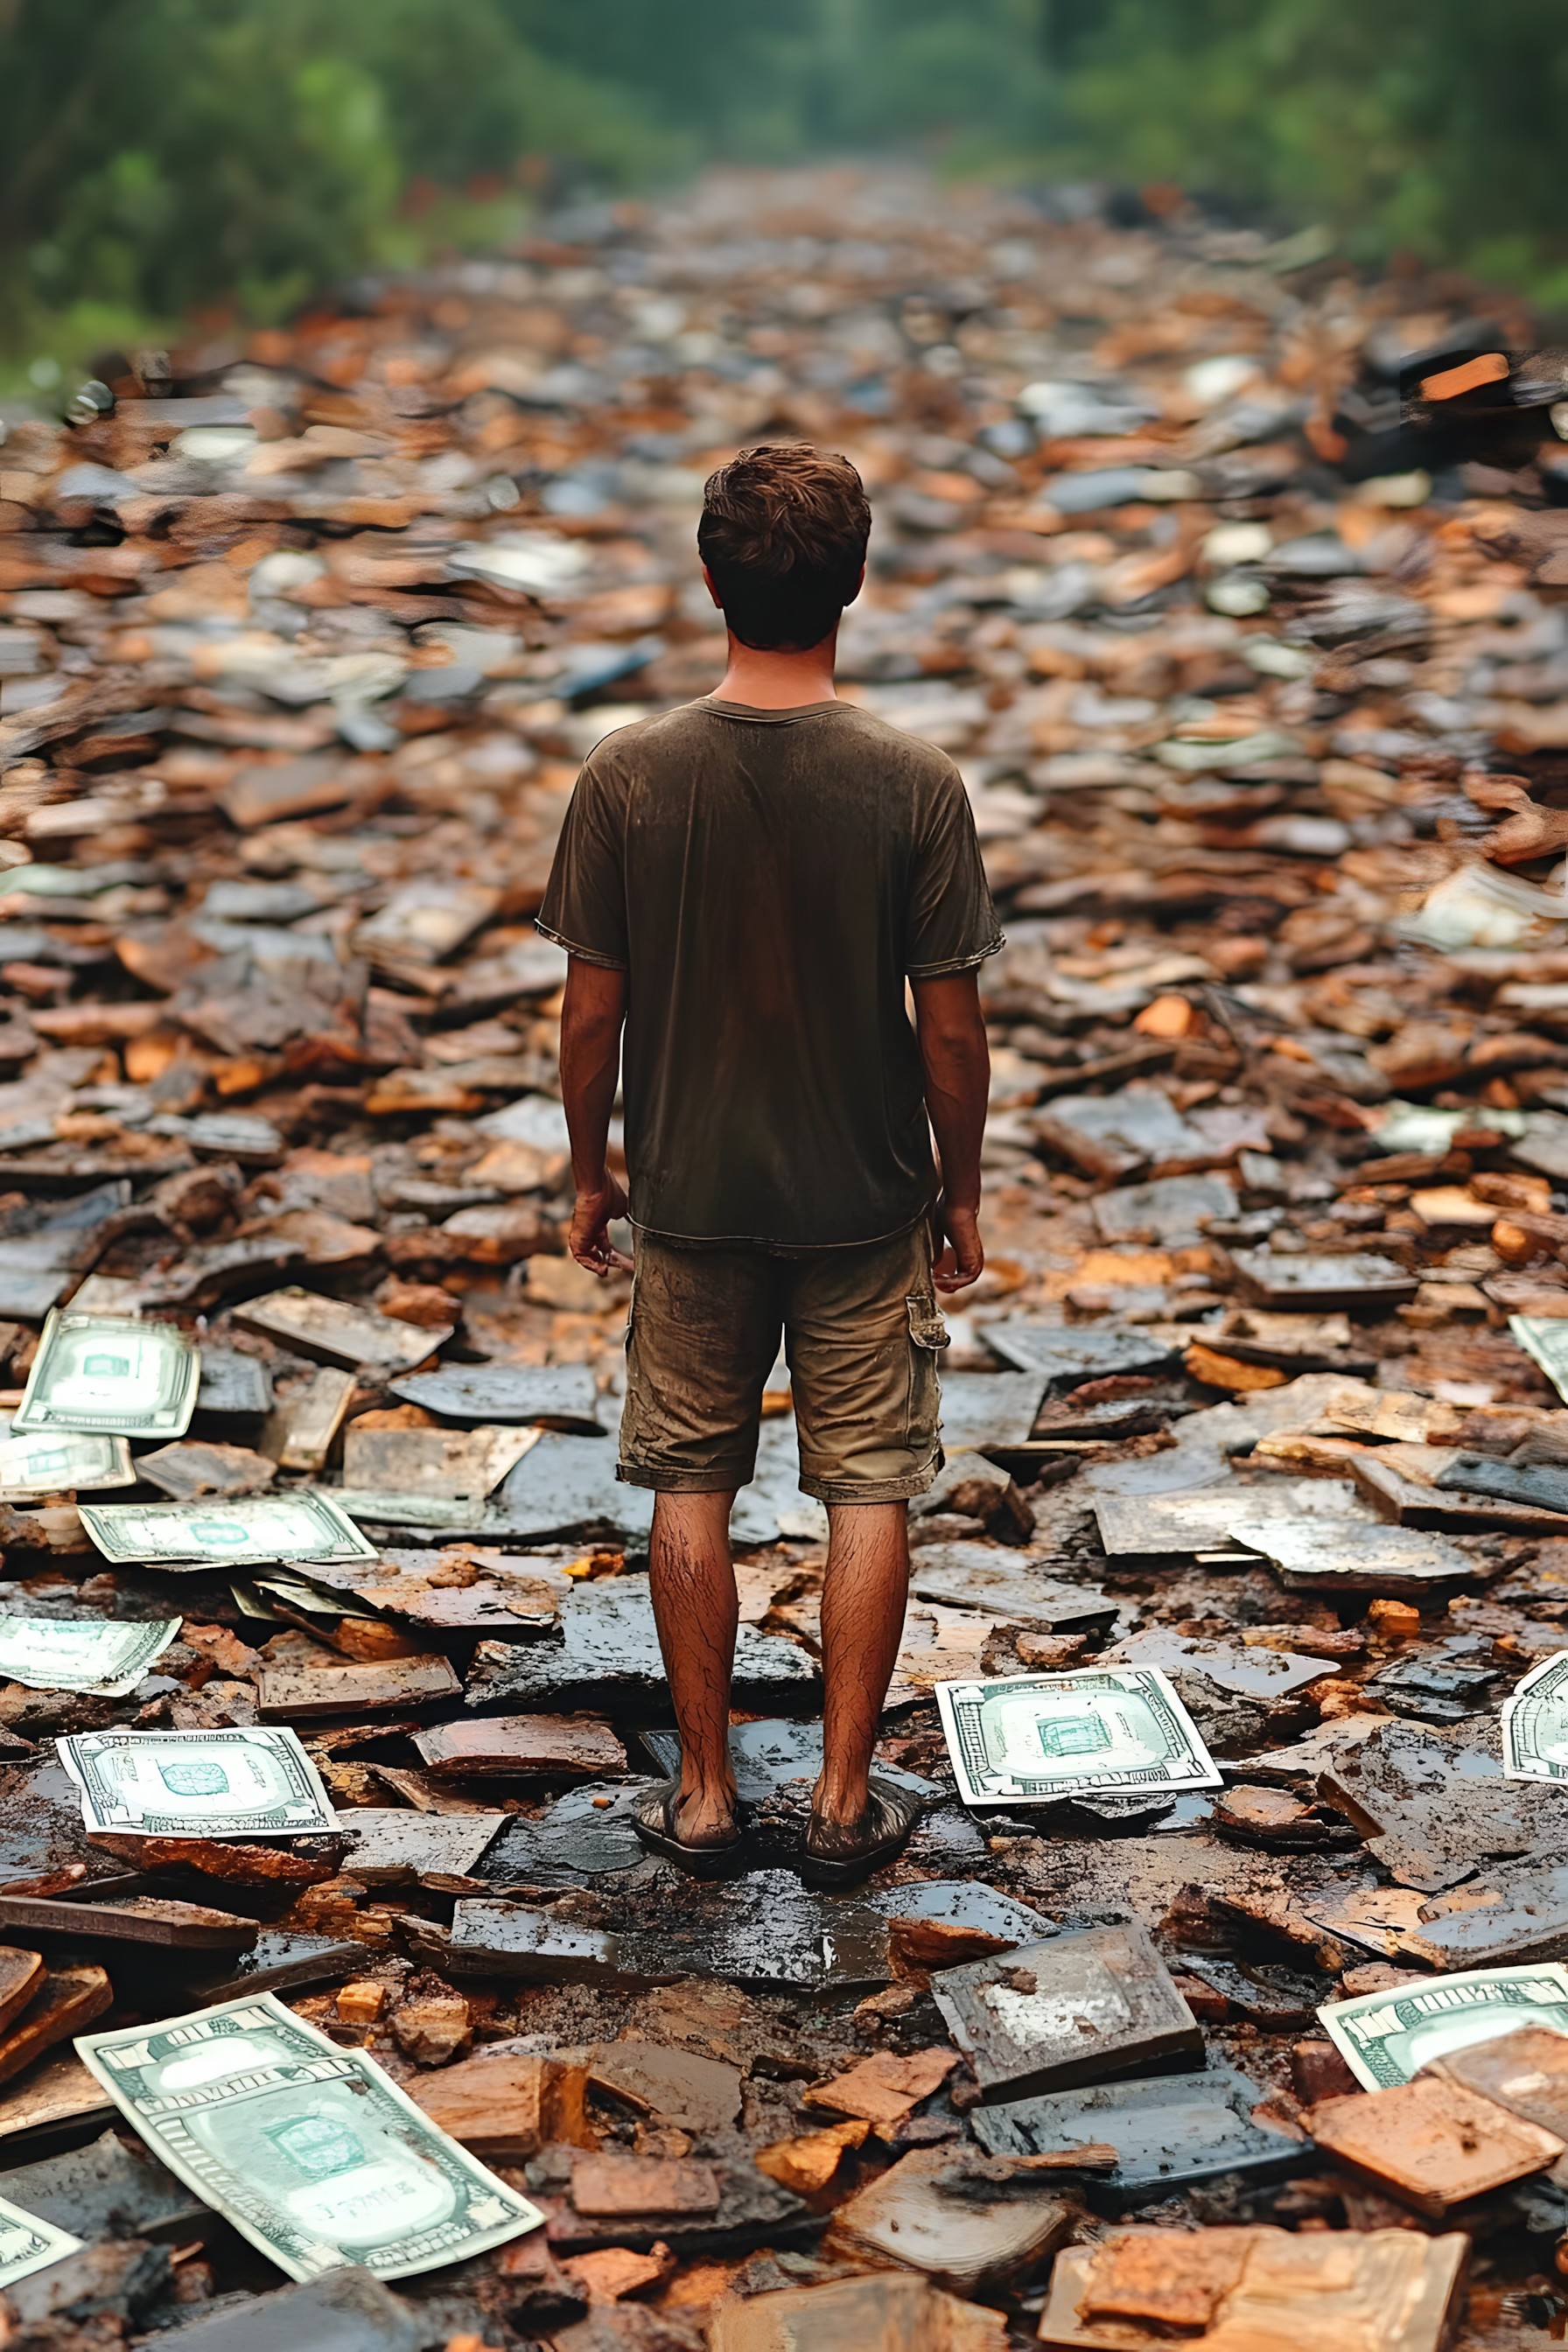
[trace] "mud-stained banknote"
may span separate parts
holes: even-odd
[[[123,1316],[100,1316],[57,1309],[49,1313],[13,1427],[17,1435],[72,1431],[169,1440],[184,1434],[195,1406],[200,1370],[198,1351],[175,1326]]]
[[[1029,1675],[988,1682],[948,1682],[936,1685],[941,1717],[963,1800],[973,1806],[1057,1801],[1075,1794],[1131,1794],[1219,1786],[1221,1779],[1187,1711],[1163,1672],[1148,1666],[1109,1666],[1054,1675]]]
[[[182,1622],[179,1618],[144,1622],[88,1621],[0,1615],[0,1679],[37,1688],[87,1692],[117,1697],[132,1691],[178,1635]]]
[[[58,1755],[81,1792],[84,1826],[93,1832],[208,1839],[322,1833],[339,1826],[319,1774],[294,1731],[279,1727],[253,1726],[211,1730],[174,1731],[112,1728],[63,1737],[57,1741]]]
[[[290,2277],[302,2281],[342,2263],[358,2263],[385,2280],[409,2276],[475,2255],[538,2226],[543,2216],[444,2133],[361,2051],[341,2049],[267,1993],[163,2021],[81,2036],[75,2049],[156,2157]]]
[[[337,1505],[319,1492],[253,1496],[190,1503],[136,1503],[79,1506],[83,1526],[97,1549],[113,1563],[201,1561],[230,1569],[289,1560],[346,1561],[376,1559],[380,1555]]]
[[[1359,2082],[1368,2090],[1394,2087],[1410,2081],[1425,2065],[1458,2049],[1533,2026],[1568,2034],[1568,1969],[1553,1962],[1538,1965],[1446,1975],[1418,1983],[1321,2007],[1317,2014]]]

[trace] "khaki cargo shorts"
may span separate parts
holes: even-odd
[[[763,1392],[783,1338],[792,1381],[803,1490],[826,1503],[874,1503],[909,1498],[928,1489],[938,1467],[938,1356],[948,1337],[935,1301],[929,1224],[924,1221],[892,1240],[795,1256],[745,1249],[679,1247],[639,1233],[627,1342],[627,1385],[621,1429],[619,1477],[632,1485],[672,1492],[714,1492],[741,1487],[754,1475]]]

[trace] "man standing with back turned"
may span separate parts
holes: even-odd
[[[913,1801],[868,1769],[907,1605],[907,1500],[930,1487],[938,1459],[937,1351],[947,1343],[934,1293],[961,1291],[980,1276],[980,1155],[989,1079],[977,968],[1001,943],[963,782],[946,755],[835,696],[837,627],[862,583],[870,516],[859,476],[846,458],[793,444],[747,449],[708,480],[698,548],[729,633],[729,668],[715,695],[609,735],[584,765],[537,927],[569,950],[560,1063],[576,1191],[571,1254],[601,1276],[626,1264],[607,1235],[628,1204],[605,1160],[625,1025],[625,1131],[637,1248],[619,1475],[654,1490],[650,1590],[683,1749],[680,1778],[650,1790],[636,1818],[644,1843],[700,1875],[720,1875],[745,1856],[727,1737],[737,1602],[727,1523],[737,1490],[753,1476],[763,1391],[783,1335],[791,1374],[804,1489],[826,1504],[830,1533],[822,1610],[825,1761],[798,1868],[816,1885],[847,1885],[898,1853],[917,1819]]]

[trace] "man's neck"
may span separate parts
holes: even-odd
[[[715,698],[759,709],[787,709],[837,698],[835,681],[837,629],[818,645],[804,651],[759,650],[744,645],[730,633],[728,667]]]

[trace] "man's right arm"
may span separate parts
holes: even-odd
[[[608,1132],[619,1073],[621,1040],[626,997],[626,971],[571,956],[563,1005],[560,1057],[562,1092],[571,1141],[575,1202],[569,1239],[569,1251],[576,1262],[603,1279],[615,1268],[628,1269],[632,1261],[610,1244],[607,1224],[627,1213],[626,1195],[607,1167]]]
[[[984,1263],[977,1221],[981,1194],[981,1152],[988,1099],[990,1066],[988,1043],[980,1004],[977,971],[973,970],[911,981],[919,1045],[925,1076],[926,1101],[940,1162],[942,1191],[931,1220],[939,1253],[933,1278],[939,1290],[952,1294],[977,1280]]]

